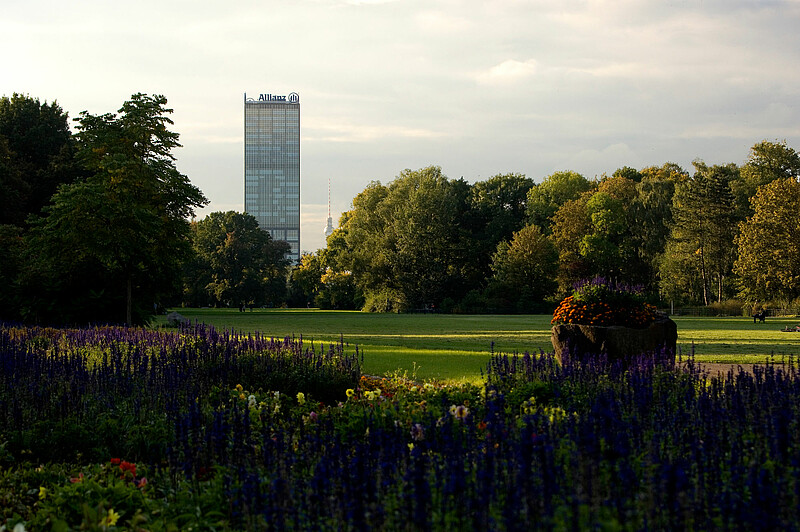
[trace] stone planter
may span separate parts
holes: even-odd
[[[656,354],[660,358],[659,362],[670,365],[674,364],[677,338],[677,327],[674,321],[663,315],[659,315],[649,327],[641,329],[618,326],[596,326],[576,324],[560,324],[552,327],[551,340],[556,356],[560,363],[568,356],[583,358],[589,355],[606,354],[609,361],[626,360],[647,353]]]

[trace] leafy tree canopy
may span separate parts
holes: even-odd
[[[531,188],[528,194],[528,201],[527,210],[529,222],[535,224],[548,231],[551,223],[550,219],[563,204],[570,200],[577,199],[580,195],[593,189],[595,185],[579,173],[571,171],[559,171],[545,178],[543,182]]]
[[[676,293],[673,285],[686,287],[697,283],[676,277],[680,274],[696,276],[700,283],[703,303],[708,304],[711,299],[710,291],[713,283],[716,287],[716,299],[721,300],[724,294],[725,280],[730,274],[735,256],[734,239],[737,221],[735,203],[731,185],[738,177],[738,168],[735,164],[709,166],[701,161],[695,161],[696,172],[692,177],[678,184],[673,197],[673,212],[674,220],[667,245],[668,255],[661,274],[662,290],[666,293]]]
[[[555,280],[558,264],[558,252],[553,244],[537,225],[529,225],[514,233],[513,238],[508,242],[504,241],[499,244],[492,263],[494,290],[502,292],[506,299],[517,301],[517,311],[531,311],[524,305],[539,302],[553,295],[557,287]]]
[[[739,277],[739,285],[741,293],[748,301],[761,301],[775,299],[791,300],[800,296],[800,218],[800,185],[794,177],[775,180],[759,188],[752,202],[754,215],[740,224],[740,232],[737,238],[738,256],[734,268]]]
[[[115,114],[93,115],[84,111],[77,120],[78,159],[91,175],[85,179],[60,188],[41,217],[35,221],[28,248],[41,276],[48,279],[57,308],[33,308],[29,311],[43,320],[70,322],[89,320],[132,323],[144,321],[154,311],[154,304],[179,289],[182,262],[191,255],[189,216],[207,201],[200,190],[176,169],[171,151],[178,146],[178,134],[167,129],[171,123],[165,97],[136,94]],[[58,301],[67,296],[69,301]]]
[[[286,242],[273,240],[268,232],[260,228],[254,216],[233,211],[213,212],[203,219],[192,224],[193,244],[196,257],[185,283],[196,297],[205,292],[203,305],[228,306],[249,305],[253,306],[276,305],[283,300],[289,260],[285,257],[290,249]]]
[[[74,144],[68,122],[68,116],[57,103],[41,103],[38,99],[14,93],[12,97],[0,97],[0,195],[4,198],[4,205],[0,212],[0,223],[22,226],[28,214],[37,214],[48,202],[60,184],[72,182],[80,173],[74,162]]]

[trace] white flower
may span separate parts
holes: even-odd
[[[454,416],[457,419],[462,420],[466,418],[469,414],[469,410],[466,406],[462,405],[457,406],[453,405],[450,409],[450,414]]]

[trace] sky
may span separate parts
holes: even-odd
[[[745,163],[751,146],[762,140],[781,141],[800,151],[800,1],[684,0],[665,1],[543,0],[259,0],[171,0],[109,1],[4,0],[0,23],[0,97],[18,93],[58,104],[73,118],[85,110],[95,115],[116,111],[137,92],[166,95],[182,148],[175,150],[176,165],[211,201],[197,217],[216,211],[243,210],[243,99],[247,95],[299,93],[301,108],[301,249],[312,252],[323,247],[330,181],[333,224],[371,180],[388,184],[404,170],[438,165],[446,176],[474,183],[502,173],[522,173],[538,182],[557,171],[572,170],[592,179],[627,165],[638,169],[673,161],[689,171],[697,158],[709,164]]]

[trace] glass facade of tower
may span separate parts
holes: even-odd
[[[295,92],[285,96],[261,94],[256,98],[248,98],[245,93],[244,112],[244,200],[244,210],[256,218],[261,228],[267,230],[275,240],[283,240],[289,243],[291,250],[287,257],[298,263],[300,258],[300,110],[299,97]]]

